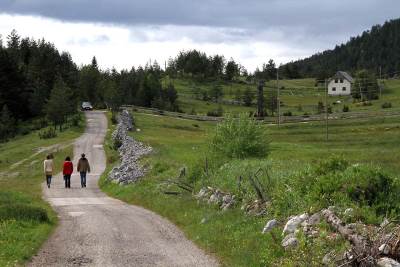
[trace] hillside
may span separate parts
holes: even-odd
[[[281,68],[284,70],[289,70],[297,76],[304,77],[319,77],[324,78],[329,76],[339,70],[355,71],[361,69],[367,69],[379,73],[380,66],[383,74],[392,74],[400,70],[400,19],[388,21],[382,25],[373,26],[370,30],[364,31],[360,36],[350,38],[346,44],[337,45],[334,49],[321,52],[304,59],[289,63]]]
[[[181,111],[188,114],[199,115],[206,115],[211,112],[221,109],[223,114],[230,113],[236,114],[243,113],[255,112],[256,108],[256,99],[257,89],[256,85],[251,83],[218,81],[209,81],[201,82],[188,78],[178,78],[171,81],[165,78],[162,82],[166,84],[172,82],[178,94],[178,103]],[[281,116],[299,116],[320,114],[322,112],[318,108],[318,103],[320,102],[325,105],[325,93],[324,88],[315,84],[315,79],[311,78],[303,79],[284,79],[279,81],[281,108]],[[348,112],[364,112],[368,113],[385,110],[390,111],[398,111],[400,106],[399,91],[400,79],[384,79],[380,81],[383,86],[381,98],[371,101],[366,105],[353,100],[353,98],[344,96],[330,96],[326,99],[333,113],[342,113],[345,106],[349,108]],[[264,90],[264,96],[267,102],[272,93],[276,93],[276,80],[271,80],[266,83]],[[211,92],[214,86],[219,86],[222,93],[219,100],[210,99],[204,100],[204,96],[205,92]],[[250,91],[252,95],[252,104],[249,106],[244,105],[243,100],[246,90]],[[385,103],[390,103],[391,107],[382,108]],[[268,108],[268,117],[272,116],[271,112]],[[241,104],[237,103],[237,98],[241,100]],[[273,116],[277,116],[276,110]]]

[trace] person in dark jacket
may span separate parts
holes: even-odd
[[[65,183],[65,188],[71,188],[70,183],[71,176],[73,172],[73,164],[69,156],[67,156],[64,162],[63,167],[63,172]]]
[[[81,184],[82,188],[85,187],[86,187],[86,174],[87,172],[90,173],[90,166],[88,161],[84,154],[82,154],[81,157],[78,162],[77,170],[80,174],[81,180]]]

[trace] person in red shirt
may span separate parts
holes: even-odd
[[[73,171],[73,164],[69,156],[67,156],[64,162],[63,167],[63,172],[65,184],[65,188],[71,188],[70,183],[71,176]]]

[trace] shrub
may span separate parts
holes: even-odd
[[[346,105],[344,105],[343,108],[343,112],[349,112],[349,107]]]
[[[22,204],[10,204],[6,205],[1,205],[0,208],[0,221],[5,220],[15,219],[18,220],[32,220],[40,222],[48,222],[49,218],[45,209],[38,207]]]
[[[400,211],[400,184],[395,178],[386,174],[379,169],[372,166],[361,164],[352,165],[347,161],[339,157],[334,158],[321,162],[317,166],[297,172],[287,178],[281,183],[276,186],[273,191],[273,205],[278,213],[284,213],[284,216],[310,209],[314,212],[330,206],[336,206],[340,211],[350,207],[354,208],[356,212],[356,216],[355,220],[361,220],[367,223],[380,223],[383,216],[390,217],[397,215]]]
[[[392,106],[391,102],[386,102],[384,103],[380,106],[384,109],[388,108],[392,108]]]
[[[82,119],[81,114],[80,112],[78,113],[73,116],[72,116],[71,120],[71,124],[73,127],[77,127],[79,126]]]
[[[286,111],[288,112],[284,112],[283,115],[284,116],[292,116],[292,112],[290,111]]]
[[[224,121],[218,124],[211,142],[211,147],[213,151],[229,158],[238,158],[240,159],[250,157],[264,157],[268,155],[269,151],[269,143],[264,129],[260,123],[244,114],[240,114],[238,118],[234,118],[231,116],[227,116]]]
[[[57,134],[55,129],[53,128],[48,128],[46,129],[45,129],[38,134],[40,139],[48,139],[57,137]]]

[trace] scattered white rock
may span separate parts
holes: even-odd
[[[308,219],[308,216],[305,212],[304,214],[300,214],[302,215],[292,217],[286,224],[283,231],[282,235],[284,235],[288,233],[294,233],[296,230],[299,224],[300,224],[304,221]]]
[[[209,204],[219,204],[220,201],[219,196],[217,193],[213,193],[210,197],[208,201]]]
[[[269,232],[274,228],[276,227],[278,223],[276,219],[271,219],[273,220],[268,221],[264,228],[262,232],[263,234]]]
[[[289,234],[283,239],[281,245],[286,249],[288,249],[296,247],[298,245],[298,241],[294,234]]]
[[[309,225],[315,225],[319,224],[321,220],[321,216],[320,212],[318,212],[314,214],[310,216],[311,217],[307,220]]]
[[[207,221],[207,219],[205,218],[203,218],[200,223],[203,224],[205,224]]]
[[[200,200],[207,201],[208,204],[218,205],[219,206],[221,210],[225,211],[231,208],[236,204],[235,195],[232,195],[228,193],[225,193],[219,190],[220,189],[215,189],[211,187],[204,187],[200,189],[200,191],[196,194],[196,198]]]
[[[400,267],[400,263],[390,258],[384,257],[382,258],[380,258],[377,262],[377,266],[382,267]]]
[[[387,244],[382,244],[379,248],[379,252],[380,252],[385,255],[388,255],[390,253],[390,249],[391,249],[389,245]]]

